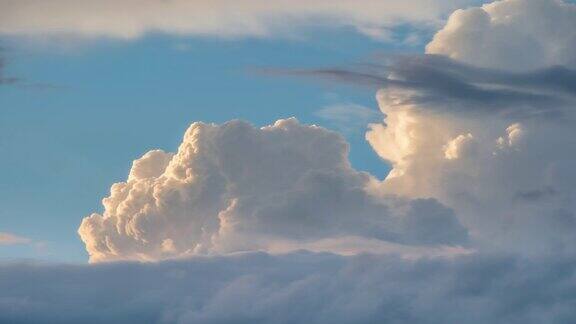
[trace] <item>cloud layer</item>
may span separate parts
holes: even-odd
[[[399,258],[367,255],[348,257],[326,254],[297,253],[279,256],[258,253],[223,257],[199,257],[184,261],[170,261],[152,264],[109,264],[85,266],[26,264],[0,264],[0,322],[15,323],[35,323],[43,322],[74,323],[142,322],[151,323],[440,323],[474,323],[515,324],[570,323],[576,315],[576,264],[573,258],[545,258],[529,259],[498,255],[477,255],[450,260],[440,259],[403,260]]]
[[[152,0],[126,0],[122,1],[106,0],[97,1],[79,0],[5,0],[0,3],[0,34],[20,36],[42,36],[107,37],[125,39],[133,39],[148,33],[165,33],[177,35],[198,35],[234,37],[241,36],[266,36],[277,33],[288,34],[303,26],[320,26],[353,27],[370,36],[381,39],[390,38],[389,28],[404,23],[412,23],[422,25],[433,25],[438,23],[443,15],[471,0],[440,0],[436,1],[422,0],[391,1],[363,0],[359,1],[333,0],[294,1],[290,0],[246,0],[241,2],[226,0],[220,0],[207,2],[198,0],[174,0],[170,1]]]

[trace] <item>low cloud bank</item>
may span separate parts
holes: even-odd
[[[278,256],[261,253],[253,253],[224,257],[197,257],[193,259],[146,264],[122,263],[85,266],[31,264],[0,264],[0,321],[14,323],[56,322],[63,323],[147,322],[152,323],[432,323],[535,323],[569,323],[576,315],[576,278],[574,274],[576,263],[573,258],[550,258],[528,259],[499,255],[477,255],[452,259],[423,259],[411,261],[395,257],[362,255],[351,257],[301,252]]]

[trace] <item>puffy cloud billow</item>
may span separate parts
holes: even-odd
[[[428,53],[448,55],[463,62],[432,64],[428,60],[423,69],[439,69],[443,74],[460,76],[451,80],[474,80],[476,85],[495,95],[460,100],[412,100],[430,90],[413,87],[387,87],[378,92],[379,107],[386,116],[385,124],[372,124],[366,137],[378,154],[392,164],[393,170],[382,186],[382,191],[413,197],[433,197],[454,210],[470,232],[478,246],[532,254],[574,250],[576,225],[574,184],[576,180],[572,167],[576,162],[575,117],[574,83],[570,75],[574,75],[573,57],[575,29],[565,27],[574,22],[575,5],[552,0],[525,1],[519,0],[506,0],[476,8],[456,11],[450,18],[445,28],[438,32],[427,48]],[[499,88],[529,94],[542,93],[562,101],[546,100],[537,103],[499,98],[493,91]],[[422,78],[423,73],[399,74],[408,81],[415,75],[418,82],[433,83],[433,79]],[[540,53],[529,62],[522,60],[535,52]]]
[[[126,182],[114,184],[109,197],[102,200],[105,208],[103,215],[94,214],[84,220],[79,231],[93,262],[122,259],[153,260],[190,255],[224,253],[247,250],[265,250],[297,248],[322,240],[337,240],[352,237],[398,244],[419,245],[461,245],[467,243],[467,230],[460,225],[452,211],[432,199],[407,199],[390,195],[380,198],[371,194],[371,187],[378,181],[370,175],[353,169],[348,160],[348,145],[340,135],[319,127],[301,125],[296,119],[285,119],[267,127],[256,128],[242,121],[234,121],[221,125],[193,123],[187,131],[177,153],[173,154],[157,150],[146,153],[143,157],[135,161]]]
[[[385,63],[365,64],[349,67],[286,72],[292,74],[324,78],[380,88],[377,95],[378,104],[385,117],[383,123],[372,123],[365,137],[379,155],[392,165],[392,172],[375,190],[382,193],[414,198],[433,198],[452,209],[470,233],[476,249],[500,249],[529,254],[574,250],[576,225],[574,184],[576,180],[572,167],[576,162],[575,124],[576,120],[576,72],[573,60],[575,29],[567,26],[575,22],[576,5],[553,0],[505,0],[479,7],[456,11],[428,45],[426,55],[385,58]]]
[[[559,0],[538,0],[534,1],[518,0],[496,1],[480,7],[455,11],[450,17],[445,27],[435,35],[433,40],[427,45],[427,53],[442,54],[461,61],[484,67],[495,67],[507,70],[523,71],[556,65],[576,66],[576,5]]]

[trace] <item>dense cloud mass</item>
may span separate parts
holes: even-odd
[[[509,89],[524,87],[546,91],[556,88],[548,94],[567,100],[561,104],[550,101],[545,102],[544,111],[561,113],[552,118],[534,118],[537,111],[533,105],[499,106],[505,110],[494,110],[494,97],[481,98],[472,104],[469,100],[444,102],[450,109],[445,109],[436,101],[417,101],[411,99],[421,94],[421,90],[389,87],[378,92],[378,99],[381,110],[386,115],[385,124],[373,124],[366,137],[378,154],[392,164],[393,170],[382,186],[383,191],[413,197],[433,197],[455,210],[461,221],[468,227],[476,241],[494,248],[532,254],[574,249],[576,224],[575,190],[576,176],[571,167],[576,163],[575,100],[558,88],[573,92],[574,83],[565,77],[572,74],[570,59],[574,43],[575,29],[564,26],[574,22],[574,6],[551,0],[528,1],[508,0],[454,13],[445,28],[439,31],[428,48],[428,52],[445,54],[469,63],[479,79],[485,78],[485,87],[499,86],[487,77],[481,73],[508,66],[518,71],[511,73],[504,72],[496,79],[507,80]],[[538,62],[526,62],[516,66],[511,65],[512,60],[521,63],[525,53],[539,52],[538,45],[551,52],[541,55]],[[531,37],[531,42],[515,42],[525,34]],[[558,66],[534,72],[530,69],[549,65]],[[482,37],[463,34],[472,31],[483,33]],[[484,18],[472,19],[468,15],[478,15]],[[504,38],[511,40],[506,44]]]
[[[480,66],[523,71],[555,65],[576,66],[576,5],[559,0],[505,0],[495,2],[479,7],[455,11],[450,17],[445,27],[435,35],[433,40],[427,46],[427,52],[433,54],[442,54],[458,60]]]
[[[405,93],[388,90],[379,92],[379,100],[382,111],[386,114],[386,124],[372,124],[367,138],[378,154],[392,164],[393,169],[381,188],[385,192],[414,197],[433,197],[452,208],[477,240],[506,249],[530,253],[553,250],[574,249],[576,222],[574,200],[576,193],[573,185],[576,180],[572,167],[576,161],[575,129],[568,119],[551,121],[538,119],[518,120],[485,115],[469,118],[467,114],[442,114],[431,111],[420,105],[400,104]]]
[[[325,239],[356,237],[412,245],[446,245],[466,243],[467,232],[457,221],[452,211],[431,199],[402,199],[391,195],[380,199],[370,194],[368,187],[377,180],[368,174],[354,170],[347,161],[348,147],[341,136],[319,127],[301,125],[294,119],[286,119],[264,128],[256,128],[244,122],[234,121],[221,125],[194,123],[188,130],[176,154],[152,151],[135,161],[126,182],[113,185],[110,196],[103,201],[105,210],[103,215],[94,214],[83,221],[79,233],[86,245],[92,261],[100,261],[120,259],[155,260],[176,256],[219,253],[243,250],[267,250]]]
[[[302,252],[280,256],[274,256],[262,253],[210,258],[200,257],[185,261],[168,261],[152,264],[127,264],[123,263],[83,266],[28,264],[5,264],[0,266],[0,322],[17,323],[53,322],[62,323],[101,323],[120,322],[161,323],[436,323],[448,324],[473,323],[516,324],[571,323],[576,315],[576,261],[566,258],[548,258],[528,259],[499,255],[478,255],[449,259],[423,259],[412,261],[394,257],[362,255],[350,257]]]
[[[311,1],[293,0],[245,0],[240,2],[231,0],[204,1],[198,0],[125,0],[121,1],[109,0],[92,1],[86,0],[2,0],[0,4],[0,34],[19,36],[41,36],[108,37],[124,39],[133,39],[151,31],[179,35],[206,35],[232,37],[243,36],[267,36],[273,33],[282,33],[287,34],[302,26],[324,26],[353,27],[363,33],[376,39],[391,40],[392,36],[390,28],[406,22],[423,26],[437,25],[443,16],[459,6],[472,2],[472,0],[414,0],[396,1],[362,0],[358,1],[336,0],[315,0]]]

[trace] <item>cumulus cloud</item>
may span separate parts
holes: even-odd
[[[340,135],[319,127],[302,125],[294,119],[278,120],[274,125],[256,128],[244,122],[234,121],[221,125],[194,123],[187,131],[177,153],[173,154],[157,150],[149,152],[134,162],[127,181],[112,185],[110,196],[103,200],[104,214],[93,214],[83,220],[79,233],[87,248],[92,262],[121,259],[152,260],[189,255],[223,253],[245,250],[266,250],[279,245],[292,246],[324,239],[336,239],[350,236],[408,245],[450,245],[466,243],[467,234],[451,210],[431,199],[410,200],[392,196],[377,198],[370,193],[370,186],[377,180],[368,174],[354,170],[347,159],[348,145]]]
[[[477,246],[531,254],[549,253],[553,251],[572,251],[575,243],[576,218],[574,205],[576,176],[571,167],[576,161],[574,99],[563,102],[545,99],[541,108],[515,100],[508,102],[497,96],[478,100],[463,100],[441,101],[411,99],[430,92],[428,88],[388,87],[378,92],[378,103],[386,117],[383,124],[373,123],[366,137],[379,155],[392,164],[393,169],[381,188],[385,192],[415,197],[432,197],[455,210],[459,218],[471,232]],[[571,62],[565,58],[573,42],[561,42],[576,37],[575,28],[565,28],[564,24],[576,21],[564,17],[573,13],[574,6],[557,1],[542,1],[504,0],[486,6],[455,12],[444,29],[439,32],[428,47],[428,52],[447,54],[466,64],[448,60],[456,69],[440,65],[442,70],[459,75],[462,80],[470,80],[470,75],[491,94],[498,87],[564,99],[573,96],[574,83],[563,78],[573,73]],[[533,53],[535,46],[541,46],[553,52],[541,56],[541,61],[514,66],[510,63],[523,53]],[[554,118],[530,118],[539,112],[553,112]],[[427,83],[442,82],[445,78],[430,78]],[[510,43],[500,42],[500,37],[510,38]],[[523,42],[527,32],[533,41]],[[502,71],[504,66],[510,66],[512,71]],[[481,35],[465,34],[471,30]],[[537,28],[545,28],[540,32],[533,32]],[[481,15],[474,19],[467,15]],[[400,74],[401,79],[410,74]],[[546,68],[550,64],[559,66]]]
[[[174,323],[480,323],[510,324],[570,323],[575,315],[576,264],[573,258],[539,258],[531,259],[502,255],[483,254],[452,259],[429,259],[407,260],[392,256],[365,255],[346,257],[330,254],[300,253],[277,256],[261,253],[221,257],[198,257],[188,260],[141,264],[123,263],[84,266],[17,263],[0,265],[0,322],[15,323],[54,322],[63,323],[98,323],[121,322]]]
[[[534,122],[510,123],[505,120],[492,118],[472,119],[452,116],[448,117],[420,110],[416,107],[390,105],[385,99],[381,99],[381,106],[386,115],[386,124],[373,124],[366,137],[380,156],[392,163],[393,169],[381,188],[385,192],[414,197],[433,197],[454,210],[461,221],[471,232],[476,244],[523,253],[549,253],[556,250],[574,250],[576,222],[574,199],[576,195],[573,184],[576,179],[571,166],[576,162],[573,124],[565,123]]]
[[[333,0],[294,1],[290,0],[247,0],[241,2],[226,0],[209,1],[189,0],[162,1],[158,0],[126,0],[122,1],[106,0],[97,1],[53,0],[5,0],[0,3],[0,34],[20,36],[52,36],[107,37],[126,39],[133,39],[148,33],[165,33],[177,35],[208,35],[232,37],[241,36],[266,36],[276,33],[288,33],[301,26],[321,26],[354,27],[362,33],[378,39],[390,39],[390,27],[405,23],[412,23],[422,26],[437,25],[443,15],[460,6],[473,1],[469,0],[442,0],[434,1],[422,0],[390,1],[366,0],[357,1]]]
[[[446,55],[457,60],[484,67],[492,67],[502,69],[524,71],[556,65],[575,67],[576,61],[576,5],[559,0],[537,0],[533,1],[519,0],[503,0],[477,7],[455,11],[450,17],[445,27],[436,34],[425,50],[429,53]]]
[[[314,126],[304,126],[293,120],[282,120],[273,125],[258,129],[241,122],[232,122],[220,126],[196,123],[189,128],[177,153],[151,151],[135,162],[126,182],[115,184],[104,202],[104,213],[91,215],[82,222],[79,232],[94,262],[123,259],[154,260],[190,255],[223,253],[251,250],[282,250],[306,247],[326,246],[325,242],[362,240],[364,247],[381,240],[383,251],[393,245],[457,245],[467,243],[467,229],[472,235],[474,248],[490,248],[537,254],[552,250],[571,250],[576,240],[572,234],[576,226],[573,184],[576,180],[571,168],[576,161],[574,142],[574,72],[570,66],[508,71],[499,69],[499,63],[465,62],[435,55],[422,57],[401,57],[390,64],[361,66],[362,70],[323,70],[296,72],[349,79],[384,86],[378,93],[379,106],[385,117],[384,123],[372,123],[366,137],[378,155],[391,164],[392,170],[384,182],[351,168],[347,159],[347,144],[335,134]],[[527,1],[507,0],[480,9],[511,6],[520,9],[513,17],[520,20],[535,14]],[[472,45],[452,41],[451,33],[461,33],[448,24],[433,41],[435,48],[447,41],[452,48]],[[542,6],[565,8],[563,3],[540,0]],[[555,16],[541,10],[540,22],[547,19],[551,25]],[[547,63],[564,64],[560,57]],[[478,42],[476,50],[481,51],[484,45]],[[523,197],[537,197],[537,203]],[[574,30],[560,30],[569,35]]]

